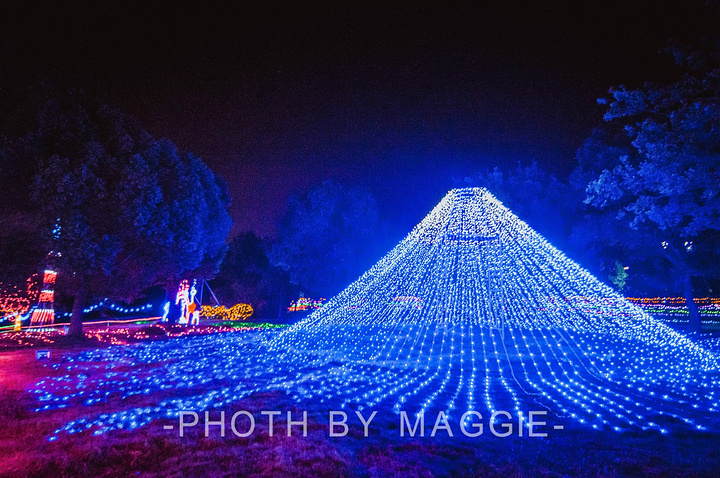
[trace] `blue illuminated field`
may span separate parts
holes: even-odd
[[[302,406],[417,412],[443,411],[457,423],[466,411],[475,410],[487,416],[500,409],[522,417],[532,410],[548,411],[559,424],[599,428],[671,430],[674,426],[718,430],[720,378],[717,356],[652,318],[607,287],[543,239],[484,189],[457,189],[450,192],[407,237],[359,279],[307,319],[285,330],[209,336],[112,348],[81,354],[67,367],[67,375],[44,380],[35,387],[39,410],[88,405],[88,417],[70,422],[51,437],[88,430],[98,433],[141,426],[157,418],[176,418],[180,410],[220,408],[258,391],[284,390]],[[137,395],[157,398],[152,405],[103,415],[91,407],[109,400]]]

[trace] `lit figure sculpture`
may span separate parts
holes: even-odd
[[[455,426],[473,410],[487,417],[502,410],[527,419],[529,411],[549,411],[548,423],[620,430],[649,429],[664,433],[675,427],[720,430],[720,365],[718,356],[643,312],[559,251],[483,188],[453,189],[401,242],[358,279],[307,318],[280,331],[255,334],[216,334],[183,342],[182,348],[170,341],[125,350],[123,356],[154,365],[152,374],[138,379],[135,371],[117,373],[106,365],[117,359],[113,351],[88,352],[67,374],[38,383],[36,391],[44,407],[65,407],[91,400],[102,400],[122,383],[124,395],[164,393],[157,403],[144,409],[129,408],[111,417],[96,414],[66,423],[53,436],[93,429],[99,434],[110,430],[135,428],[188,409],[221,408],[256,392],[283,391],[303,405],[320,402],[337,411],[343,408],[430,414],[445,412]],[[192,369],[167,357],[194,356]],[[79,364],[92,370],[92,379],[85,379]],[[93,374],[106,369],[113,371],[105,377]]]
[[[198,306],[193,302],[190,307],[191,307],[192,311],[191,312],[191,318],[190,325],[197,326],[199,325],[200,313],[200,309],[196,307]]]
[[[168,316],[170,308],[170,303],[168,300],[163,307],[163,315],[161,318],[161,322],[167,322],[168,320]]]
[[[179,286],[178,291],[176,295],[176,300],[175,304],[180,306],[180,315],[178,323],[181,324],[187,324],[188,320],[189,292],[190,287],[188,280],[182,280]]]
[[[196,311],[197,307],[195,303],[195,297],[197,292],[195,281],[191,287],[189,281],[185,279],[180,284],[176,297],[176,305],[180,305],[181,312],[178,324],[187,325],[199,325],[199,310]]]

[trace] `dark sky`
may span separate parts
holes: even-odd
[[[539,2],[532,8],[521,2],[470,2],[466,4],[410,2],[397,6],[350,7],[336,1],[329,7],[284,5],[291,2],[238,2],[231,8],[200,7],[164,9],[123,2],[110,6],[97,1],[92,7],[43,6],[6,9],[2,23],[0,95],[12,96],[24,83],[42,78],[63,86],[79,87],[139,118],[149,132],[199,154],[229,184],[236,232],[250,229],[262,235],[272,235],[288,194],[330,178],[368,187],[378,199],[383,217],[404,233],[420,220],[451,186],[451,178],[467,175],[486,166],[511,165],[536,159],[542,167],[564,176],[573,169],[575,151],[601,118],[603,109],[595,101],[614,84],[638,85],[647,79],[668,79],[675,73],[668,58],[658,53],[671,37],[694,41],[714,23],[701,1]]]

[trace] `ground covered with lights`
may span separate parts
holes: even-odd
[[[352,285],[304,320],[288,328],[199,335],[77,351],[63,355],[18,392],[10,434],[24,434],[17,424],[24,421],[42,438],[33,438],[46,453],[36,459],[43,472],[87,466],[70,472],[94,472],[103,466],[119,473],[226,470],[260,474],[355,475],[538,474],[630,475],[657,472],[705,475],[719,469],[717,446],[720,430],[720,369],[716,347],[678,333],[609,289],[542,238],[483,189],[453,190],[405,239]],[[183,410],[231,415],[242,409],[256,416],[257,429],[250,437],[203,435],[203,426],[191,428],[182,439],[177,434],[178,417]],[[328,437],[328,411],[378,415],[367,438],[357,420],[346,437]],[[277,424],[282,430],[286,410],[297,420],[308,411],[308,436],[268,435],[261,411],[278,410]],[[512,435],[503,439],[487,432],[489,418],[499,414],[515,425]],[[412,421],[425,418],[426,437],[400,436],[402,412]],[[546,438],[530,437],[529,413],[542,412]],[[478,420],[485,420],[486,433],[473,439],[462,434]],[[65,453],[82,455],[85,465],[78,465]],[[20,464],[28,454],[15,451]],[[436,436],[428,435],[440,423]]]
[[[229,431],[222,438],[216,426],[206,438],[202,426],[188,428],[183,439],[174,431],[164,430],[163,425],[176,424],[172,419],[159,419],[146,426],[131,430],[115,430],[98,436],[89,430],[49,441],[54,431],[70,421],[81,419],[90,413],[111,414],[127,409],[152,406],[165,396],[177,395],[177,391],[124,396],[119,392],[100,402],[82,407],[64,407],[37,413],[37,396],[28,390],[44,379],[86,374],[93,369],[102,370],[109,363],[85,361],[84,366],[68,371],[66,366],[78,363],[76,359],[116,355],[116,349],[143,349],[148,343],[98,349],[75,346],[55,349],[51,363],[37,363],[32,348],[0,352],[3,387],[0,391],[0,454],[0,476],[127,476],[131,475],[168,476],[208,475],[225,473],[264,476],[616,476],[660,475],[707,476],[716,472],[720,463],[717,433],[685,430],[665,435],[652,430],[618,432],[571,427],[560,432],[549,431],[547,438],[495,437],[488,431],[476,438],[463,437],[453,422],[454,437],[450,439],[444,431],[431,438],[429,424],[424,438],[399,437],[397,417],[378,415],[369,428],[368,437],[364,437],[362,424],[350,415],[348,436],[329,438],[327,412],[333,407],[326,403],[298,401],[284,391],[254,393],[223,408],[229,416],[241,410],[251,411],[257,417],[255,433],[242,439]],[[164,367],[148,362],[117,361],[113,368],[126,381],[147,380]],[[177,363],[177,358],[189,344],[194,352],[207,337],[170,339],[163,348],[167,353],[175,349],[167,361]],[[294,420],[300,418],[302,410],[308,410],[308,433],[303,438],[301,427],[294,426],[290,438],[286,433],[286,412],[290,411]],[[259,415],[260,410],[277,410],[283,413],[276,418],[274,436],[269,437],[267,420]]]

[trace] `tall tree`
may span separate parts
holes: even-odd
[[[4,179],[0,192],[0,283],[20,285],[32,274],[38,272],[44,267],[43,263],[47,252],[43,250],[47,233],[38,227],[42,217],[36,205],[26,199],[32,195],[32,185],[30,180],[37,172],[37,165],[32,162],[28,151],[29,147],[25,142],[15,139],[3,138],[0,142],[0,177]]]
[[[686,69],[682,79],[674,83],[663,85],[648,83],[640,88],[631,89],[622,87],[610,90],[610,98],[600,101],[609,105],[604,117],[612,134],[596,133],[583,147],[579,156],[581,160],[577,177],[587,179],[585,203],[606,215],[605,221],[609,227],[596,231],[598,240],[613,240],[647,257],[660,258],[667,273],[664,280],[681,290],[685,297],[693,329],[700,330],[700,319],[694,302],[693,282],[696,277],[717,277],[720,252],[720,56],[716,53],[688,53],[678,48],[671,48],[675,61]]]
[[[305,291],[328,296],[333,295],[359,276],[375,260],[374,251],[369,244],[374,242],[378,227],[378,213],[376,201],[368,191],[354,187],[345,187],[332,181],[327,181],[307,192],[291,196],[288,201],[288,210],[278,225],[278,242],[273,246],[270,259],[275,265],[288,272],[292,283],[304,288]]]
[[[3,152],[9,169],[29,170],[22,162],[29,162],[32,176],[20,175],[26,184],[24,196],[17,198],[19,204],[30,204],[30,213],[35,214],[37,237],[42,238],[43,252],[53,250],[59,275],[58,285],[74,296],[70,334],[82,335],[82,312],[87,299],[110,297],[126,300],[134,299],[146,288],[192,269],[213,268],[222,256],[224,241],[231,224],[226,210],[228,199],[221,184],[201,161],[189,154],[179,155],[170,142],[155,142],[137,123],[117,111],[78,92],[62,94],[47,88],[40,88],[33,113],[19,138],[4,141]],[[60,232],[53,238],[51,231],[57,228]]]
[[[164,286],[171,306],[170,318],[175,318],[174,297],[179,281],[184,277],[211,278],[218,269],[227,248],[226,239],[233,224],[226,210],[230,203],[225,184],[198,158],[189,153],[180,153],[170,141],[157,141],[140,154],[146,168],[141,177],[134,178],[135,183],[143,184],[143,195],[138,198],[141,213],[139,219],[150,247],[145,261],[147,269],[151,270],[160,285]]]

